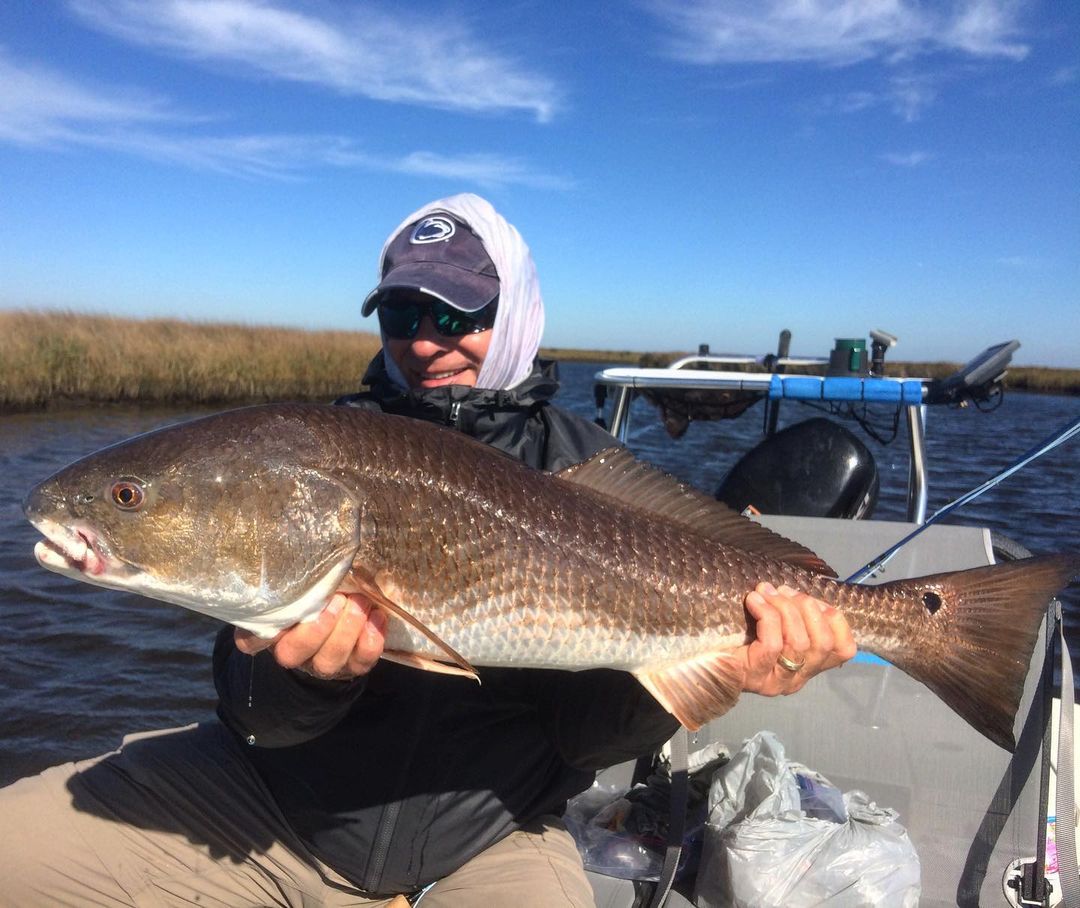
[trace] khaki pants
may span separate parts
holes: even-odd
[[[239,746],[219,722],[128,737],[119,751],[89,761],[56,767],[0,790],[0,905],[21,908],[64,906],[197,906],[208,908],[243,906],[383,906],[398,908],[404,901],[369,899],[309,853],[287,824],[263,785],[238,753]],[[419,908],[551,908],[593,906],[592,892],[572,839],[556,818],[542,818],[489,848],[437,884],[422,897]]]

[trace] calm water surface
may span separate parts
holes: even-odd
[[[59,762],[91,756],[114,748],[126,732],[175,726],[207,718],[214,710],[209,651],[219,622],[183,609],[68,580],[38,567],[31,553],[38,534],[23,518],[19,503],[32,485],[78,457],[133,434],[199,414],[194,411],[125,408],[0,417],[0,609],[4,631],[0,636],[0,785]],[[935,408],[929,414],[930,513],[998,471],[1055,429],[1080,416],[1080,399],[1013,394],[993,413]],[[1080,547],[1080,442],[1074,441],[1045,457],[954,516],[957,522],[991,526],[1038,553]],[[646,401],[636,401],[632,413],[631,445],[638,453],[711,493],[738,456],[760,438],[762,415],[760,403],[736,420],[693,424],[682,440],[671,442]],[[906,506],[907,446],[904,428],[891,446],[878,445],[852,426],[874,452],[884,487],[875,517],[902,519]],[[562,405],[593,417],[592,378],[597,366],[568,363],[563,369]],[[785,404],[780,426],[815,415],[803,407]],[[1080,597],[1073,588],[1066,596],[1066,609],[1080,618]]]

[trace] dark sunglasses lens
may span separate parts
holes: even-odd
[[[380,325],[386,336],[395,339],[412,339],[418,331],[420,319],[423,313],[422,307],[415,303],[388,303],[379,305],[378,314]]]
[[[479,310],[468,313],[440,301],[432,303],[430,308],[432,320],[438,334],[449,337],[456,337],[485,331],[493,326],[495,313],[495,302],[490,303]]]
[[[426,315],[430,316],[436,331],[443,337],[459,337],[488,330],[494,325],[497,301],[493,301],[479,310],[468,313],[440,300],[423,301],[403,300],[398,299],[380,303],[377,310],[382,331],[389,338],[402,340],[414,338],[419,330],[420,320]]]
[[[442,302],[436,302],[431,305],[431,315],[436,331],[441,335],[449,337],[456,337],[472,333],[478,330],[475,326],[475,321],[470,313],[466,313]]]

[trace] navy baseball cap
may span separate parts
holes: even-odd
[[[369,317],[384,296],[396,290],[419,291],[441,300],[465,312],[474,312],[484,307],[498,296],[500,287],[497,271],[480,238],[463,222],[446,213],[434,213],[409,224],[396,235],[387,248],[383,260],[383,275],[379,285],[365,298],[361,315]]]

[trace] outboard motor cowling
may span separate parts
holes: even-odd
[[[855,435],[844,427],[824,418],[814,418],[788,427],[765,439],[741,458],[729,472],[714,496],[739,512],[751,507],[762,513],[813,517],[866,518],[871,515],[878,498],[880,479],[872,453]]]

